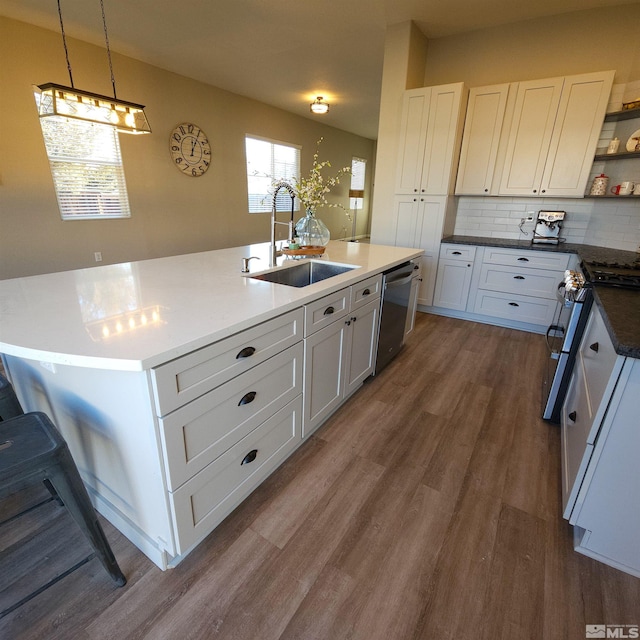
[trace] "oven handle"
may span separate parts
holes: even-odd
[[[545,341],[548,349],[551,355],[557,354],[561,353],[559,351],[555,351],[550,344],[549,339],[552,330],[558,331],[563,329],[560,325],[550,325],[547,330],[545,334]]]

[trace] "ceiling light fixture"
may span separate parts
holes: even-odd
[[[330,105],[322,100],[324,100],[322,96],[318,96],[315,101],[310,104],[310,109],[312,113],[319,114],[324,114],[328,112]]]
[[[39,108],[39,117],[60,116],[113,126],[120,132],[136,134],[151,133],[149,123],[144,112],[144,105],[119,100],[116,95],[116,90],[104,9],[103,0],[100,1],[105,39],[113,92],[113,97],[101,95],[76,89],[73,80],[62,16],[60,0],[57,0],[58,11],[60,22],[61,32],[71,87],[67,87],[53,83],[47,83],[36,88],[40,91]]]

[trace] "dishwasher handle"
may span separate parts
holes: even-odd
[[[413,275],[411,272],[408,276],[403,276],[396,279],[387,279],[385,283],[385,288],[394,288],[403,286],[412,281]]]

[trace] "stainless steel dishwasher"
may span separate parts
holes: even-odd
[[[383,278],[378,349],[374,375],[379,373],[400,351],[404,343],[404,334],[410,296],[412,277],[415,265],[411,262],[407,262],[383,273]]]

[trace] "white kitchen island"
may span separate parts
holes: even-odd
[[[268,269],[268,243],[264,244],[0,281],[0,353],[25,411],[42,410],[49,415],[65,436],[97,509],[162,569],[176,564],[302,443],[312,430],[304,429],[304,416],[314,412],[313,429],[342,403],[368,374],[373,364],[382,271],[421,255],[421,250],[333,241],[321,260],[358,267],[301,289],[248,277]],[[331,401],[314,397],[312,377],[323,371],[322,395],[335,388]],[[310,367],[310,344],[322,342],[321,361]],[[259,256],[250,262],[251,274],[241,274],[242,257]]]

